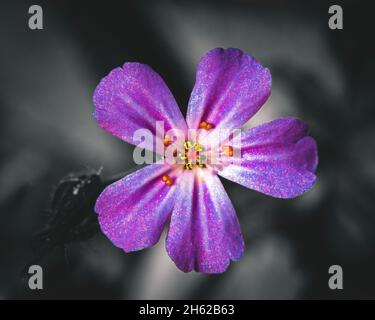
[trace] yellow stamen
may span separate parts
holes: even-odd
[[[204,129],[206,128],[207,124],[207,123],[203,121],[203,123],[202,121],[199,125],[199,128]]]
[[[173,143],[172,142],[172,141],[169,135],[165,135],[163,141],[164,146],[168,146]]]
[[[209,130],[213,128],[213,125],[207,122],[204,121],[199,124],[199,128],[202,129]]]
[[[184,145],[185,150],[190,149],[192,145],[190,141],[186,141],[185,140]]]
[[[164,183],[165,181],[165,184],[169,186],[173,184],[174,181],[175,180],[167,175],[163,175],[162,180]]]
[[[170,179],[165,182],[165,183],[167,186],[171,186],[173,183],[173,179]]]
[[[233,155],[233,147],[231,146],[224,146],[223,149],[223,151],[227,156],[232,157]]]
[[[199,143],[195,143],[194,146],[194,147],[197,152],[201,152],[202,150],[202,148],[200,144]]]
[[[192,170],[193,168],[193,164],[188,162],[189,163],[185,163],[185,168],[189,170]]]

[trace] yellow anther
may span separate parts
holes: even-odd
[[[193,164],[191,163],[186,163],[185,166],[186,169],[191,170],[193,169]]]
[[[172,142],[172,141],[169,135],[165,135],[163,141],[164,146],[168,146],[173,143]]]
[[[233,155],[233,147],[231,146],[224,146],[223,149],[223,151],[227,156],[232,157]]]
[[[190,141],[186,141],[185,140],[184,145],[185,150],[190,149],[192,145]]]
[[[165,184],[169,186],[173,184],[174,181],[175,180],[167,175],[163,175],[162,180]]]
[[[203,121],[203,123],[202,121],[199,125],[199,128],[204,129],[206,128],[207,124],[207,123]]]
[[[209,130],[213,128],[213,125],[207,122],[204,121],[199,124],[199,128],[202,129]]]
[[[199,143],[195,143],[194,146],[195,150],[198,152],[202,151],[202,148],[200,144]]]

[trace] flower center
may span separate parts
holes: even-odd
[[[191,141],[187,140],[184,144],[184,151],[178,153],[178,157],[182,160],[184,161],[184,165],[185,169],[190,170],[191,170],[196,166],[201,167],[201,168],[205,167],[204,160],[204,158],[202,154],[202,148],[200,144],[196,142],[192,143]]]
[[[206,152],[200,143],[186,140],[183,145],[183,149],[175,150],[173,153],[173,158],[181,160],[186,170],[193,170],[193,167],[206,168],[206,163],[212,159]],[[233,147],[229,145],[225,145],[218,150],[219,156],[224,155],[231,157],[233,156]],[[213,124],[204,121],[199,124],[199,130],[209,130],[213,129]],[[174,183],[175,179],[167,175],[162,176],[162,180],[166,185],[170,186]],[[174,142],[169,135],[165,135],[163,141],[164,147],[168,147]]]

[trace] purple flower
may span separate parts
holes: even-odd
[[[238,261],[244,252],[244,243],[236,213],[218,175],[265,194],[279,198],[292,198],[302,194],[312,187],[316,179],[314,174],[318,162],[316,142],[308,134],[308,127],[301,121],[291,117],[284,117],[242,132],[240,158],[233,157],[233,147],[225,145],[221,148],[222,158],[220,167],[196,163],[192,165],[189,159],[192,146],[184,144],[186,154],[182,154],[183,164],[154,163],[129,175],[107,187],[98,198],[95,209],[98,214],[101,228],[105,235],[117,246],[128,252],[144,249],[157,243],[167,223],[170,222],[166,243],[166,250],[173,261],[184,272],[196,271],[208,273],[221,273],[226,270],[231,260]],[[156,136],[155,121],[164,121],[165,130],[179,129],[186,133],[188,129],[197,129],[207,135],[226,129],[230,132],[241,127],[259,110],[271,93],[271,73],[254,58],[237,49],[225,49],[217,48],[208,52],[200,61],[196,76],[196,82],[189,101],[186,122],[173,96],[159,75],[146,65],[138,63],[128,63],[111,71],[99,84],[94,92],[95,117],[102,128],[129,143],[133,143],[133,135],[136,130],[146,127]],[[164,137],[164,144],[169,145],[168,137]]]

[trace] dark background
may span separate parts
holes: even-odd
[[[374,208],[375,174],[374,80],[373,11],[370,1],[148,1],[22,1],[2,0],[0,4],[0,122],[1,147],[0,170],[0,299],[21,298],[113,298],[152,299],[209,298],[228,299],[375,298],[375,212]],[[256,125],[283,115],[294,115],[306,121],[318,143],[320,162],[317,172],[318,182],[308,193],[294,200],[274,199],[228,182],[225,186],[238,213],[247,248],[241,262],[233,263],[223,275],[185,274],[176,268],[164,250],[164,237],[154,248],[127,255],[111,244],[99,231],[90,204],[112,176],[132,168],[132,147],[101,130],[92,116],[92,93],[99,80],[111,70],[127,61],[138,61],[148,64],[162,75],[184,112],[194,80],[195,69],[200,57],[213,47],[237,47],[253,55],[272,71],[273,95],[249,125]],[[81,201],[66,209],[64,205],[76,180],[87,181],[79,174],[59,185],[60,179],[70,173],[97,170],[103,165],[102,178],[96,189]],[[31,263],[39,263],[44,269],[44,290],[30,291],[24,274]],[[28,29],[28,9],[31,4],[40,4],[44,12],[44,31]],[[344,271],[344,289],[333,291],[328,288],[328,267],[334,264],[340,264]],[[330,30],[328,9],[331,4],[341,4],[344,11],[344,30]],[[54,242],[48,244],[45,236],[37,239],[33,235],[47,227]],[[83,212],[85,221],[72,219]]]

